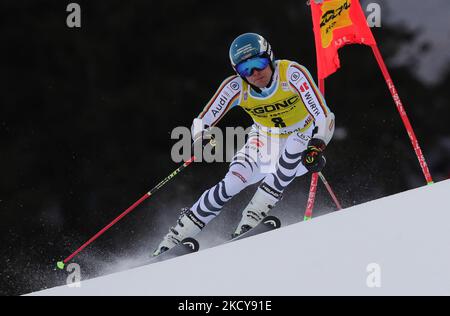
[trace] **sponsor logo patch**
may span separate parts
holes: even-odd
[[[265,183],[263,182],[260,186],[261,189],[267,193],[271,195],[277,199],[280,199],[281,197],[281,192],[278,191],[274,189]]]
[[[192,211],[191,211],[187,213],[188,218],[197,226],[201,229],[203,229],[205,225],[201,220],[196,217]]]
[[[262,114],[274,112],[278,111],[281,109],[289,108],[295,104],[299,101],[299,97],[300,96],[296,95],[283,100],[281,100],[271,104],[259,106],[255,108],[243,108],[248,112],[250,112],[254,114]]]
[[[227,105],[228,101],[227,93],[223,93],[221,94],[216,106],[212,109],[212,113],[215,118],[218,114],[219,114],[223,107]]]
[[[256,138],[251,140],[250,139],[250,144],[252,144],[259,148],[265,145],[264,144],[261,140],[260,140]]]
[[[300,73],[296,71],[297,72],[292,73],[291,76],[291,81],[295,82],[299,80],[300,76]]]
[[[239,173],[235,171],[232,171],[232,174],[239,178],[243,183],[247,183],[247,180]]]
[[[235,91],[239,90],[239,84],[235,82],[232,82],[230,85],[231,89]]]
[[[300,87],[300,91],[303,92],[305,92],[309,90],[309,86],[307,82],[304,82]]]
[[[329,125],[329,130],[331,131],[333,129],[334,125],[334,120],[332,120]]]

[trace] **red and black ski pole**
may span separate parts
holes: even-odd
[[[168,176],[164,179],[148,192],[145,194],[111,222],[93,236],[86,242],[69,256],[62,261],[58,261],[56,266],[60,269],[63,269],[66,263],[70,261],[74,257],[85,248],[125,216],[132,211],[139,205],[162,187],[179,173],[192,163],[196,158],[193,156]]]
[[[343,209],[341,204],[337,198],[329,183],[327,181],[324,175],[320,172],[316,173],[313,173],[311,181],[310,190],[307,202],[307,206],[304,217],[304,221],[309,220],[312,218],[312,212],[314,204],[317,187],[318,181],[319,176],[328,191],[328,192],[336,205],[337,209],[339,210]]]
[[[324,176],[320,171],[318,174],[324,184],[326,188],[333,200],[336,205],[337,209],[340,210],[342,209],[342,205],[340,203],[331,187]]]

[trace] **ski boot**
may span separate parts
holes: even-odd
[[[179,243],[187,238],[192,237],[199,233],[205,225],[202,221],[197,218],[189,208],[183,208],[182,210],[176,226],[170,228],[168,234],[164,237],[162,241],[157,248],[153,253],[153,256],[157,256],[179,244]]]
[[[258,188],[258,189],[252,199],[244,210],[242,216],[241,220],[238,225],[235,231],[232,235],[232,238],[236,238],[240,235],[245,233],[256,226],[267,216],[269,212],[274,206],[279,199],[275,198],[268,194]]]

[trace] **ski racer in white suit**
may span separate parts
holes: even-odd
[[[246,143],[235,155],[224,178],[213,187],[205,191],[190,208],[184,208],[175,226],[171,228],[153,254],[155,256],[173,247],[185,238],[195,236],[205,225],[219,214],[224,204],[247,186],[262,181],[255,194],[243,212],[241,220],[232,236],[237,236],[256,226],[262,220],[281,197],[283,191],[294,178],[309,172],[319,172],[326,163],[322,153],[334,134],[334,114],[330,111],[307,69],[298,63],[287,60],[274,60],[270,44],[260,35],[253,33],[245,33],[235,39],[230,48],[230,60],[237,74],[226,79],[198,117],[193,121],[193,141],[208,141],[211,136],[208,128],[213,126],[233,107],[240,106],[252,117],[254,122]]]

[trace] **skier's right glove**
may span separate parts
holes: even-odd
[[[307,168],[309,172],[320,172],[326,164],[326,160],[324,156],[323,157],[323,152],[326,146],[324,141],[320,139],[316,138],[312,138],[309,142],[307,148],[302,155],[302,161],[303,165]]]
[[[214,136],[212,133],[210,128],[206,128],[196,134],[193,138],[194,140],[192,146],[194,149],[200,143],[202,147],[203,148],[210,143],[213,146],[215,146]]]

